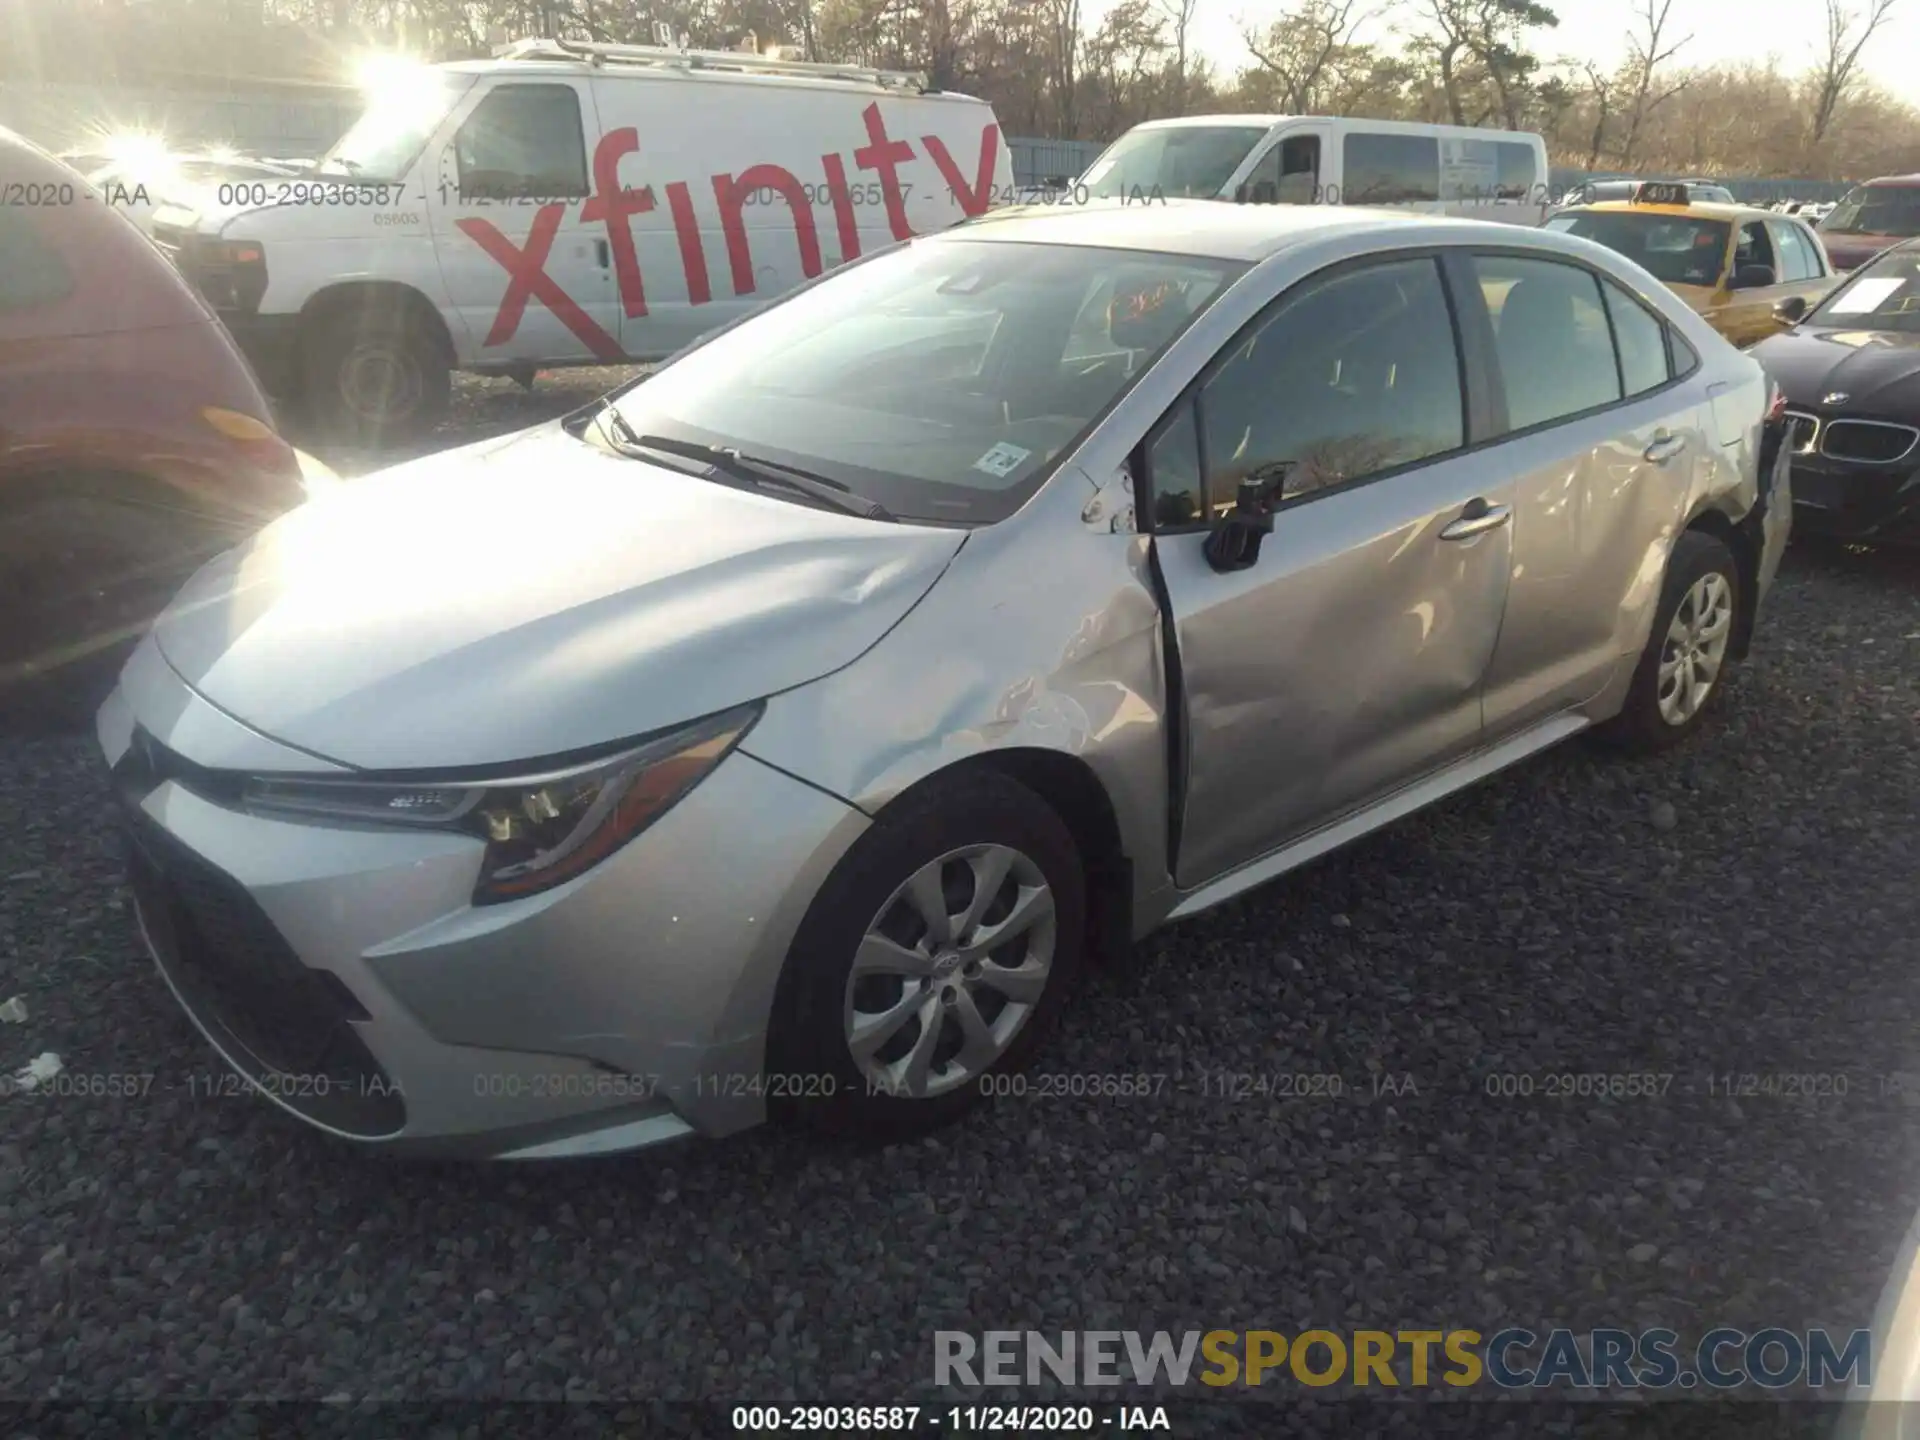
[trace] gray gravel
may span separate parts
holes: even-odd
[[[0,999],[23,996],[29,1020],[0,1026],[5,1069],[51,1049],[75,1075],[151,1075],[145,1097],[0,1099],[0,1399],[544,1397],[927,1403],[935,1329],[1443,1328],[1864,1326],[1920,1191],[1920,1110],[1882,1093],[1882,1076],[1920,1068],[1916,799],[1920,797],[1920,563],[1795,547],[1758,648],[1708,735],[1659,762],[1622,762],[1570,746],[1144,946],[1134,970],[1098,976],[1070,1014],[1046,1067],[1050,1076],[1164,1075],[1156,1097],[1011,1099],[930,1142],[874,1154],[762,1131],[731,1142],[573,1166],[481,1169],[392,1163],[317,1138],[263,1103],[189,1094],[215,1062],[137,951],[96,757],[85,741],[0,741]],[[1560,1072],[1669,1073],[1663,1098],[1490,1097],[1489,1076]],[[502,430],[569,408],[612,382],[583,372],[522,401],[507,381],[462,386],[462,402]],[[1710,1073],[1844,1073],[1845,1098],[1709,1097]],[[1225,1076],[1339,1075],[1343,1098],[1281,1099]],[[1428,1407],[1369,1410],[1372,1433],[1434,1433]]]

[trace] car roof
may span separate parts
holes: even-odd
[[[1615,213],[1650,213],[1677,217],[1694,216],[1719,220],[1745,220],[1778,217],[1778,213],[1759,206],[1703,202],[1683,206],[1638,203],[1630,201],[1602,201],[1591,205],[1570,208]]]
[[[1458,241],[1501,243],[1546,233],[1528,226],[1356,206],[1244,205],[1214,200],[1093,201],[1083,205],[1036,204],[998,209],[939,233],[937,238],[1123,249],[1252,263],[1304,242],[1375,231],[1394,243],[1412,245]]]

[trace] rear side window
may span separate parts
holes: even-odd
[[[1357,205],[1383,205],[1437,202],[1440,198],[1439,141],[1432,135],[1405,135],[1357,131],[1348,133],[1343,142],[1343,203]]]
[[[1498,199],[1526,201],[1546,178],[1538,172],[1534,147],[1523,143],[1507,141],[1494,142],[1498,160]]]
[[[1199,392],[1206,503],[1216,511],[1233,503],[1239,481],[1281,464],[1287,467],[1279,498],[1291,501],[1458,449],[1465,441],[1459,360],[1448,302],[1433,259],[1374,264],[1303,283],[1229,347],[1227,360]]]
[[[1670,326],[1667,333],[1670,371],[1674,378],[1681,378],[1692,373],[1701,362],[1698,354],[1687,340]]]
[[[1602,282],[1602,289],[1618,355],[1626,394],[1631,397],[1659,388],[1669,380],[1670,372],[1664,324],[1622,289],[1610,282]]]
[[[48,236],[39,228],[31,208],[0,205],[0,312],[22,311],[55,304],[73,294],[73,275]]]
[[[502,85],[485,97],[462,125],[454,143],[461,196],[468,199],[581,197],[589,193],[586,154],[577,93],[566,85]]]
[[[1519,430],[1569,417],[1621,400],[1622,392],[1609,323],[1596,276],[1582,268],[1553,261],[1481,255],[1472,260],[1494,326],[1497,359],[1506,394],[1510,430]]]

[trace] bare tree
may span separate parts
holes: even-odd
[[[1632,167],[1643,125],[1650,116],[1691,82],[1684,77],[1664,89],[1655,83],[1659,69],[1690,41],[1691,34],[1667,44],[1667,27],[1673,0],[1642,0],[1642,8],[1637,17],[1646,29],[1631,36],[1628,69],[1633,89],[1628,109],[1626,133],[1619,150],[1622,167]]]
[[[1177,114],[1185,109],[1190,31],[1199,0],[1160,0],[1161,7],[1171,20],[1175,56],[1170,99],[1172,111]]]
[[[1584,169],[1591,172],[1597,168],[1606,148],[1609,124],[1612,118],[1613,94],[1613,81],[1590,62],[1585,62],[1583,67],[1587,76],[1591,106],[1591,126]]]
[[[1895,0],[1868,0],[1865,11],[1850,10],[1839,0],[1826,0],[1827,32],[1823,57],[1815,76],[1814,91],[1815,97],[1809,138],[1813,147],[1823,143],[1838,111],[1857,75],[1858,60],[1870,39],[1884,23]]]
[[[1282,17],[1261,37],[1243,29],[1243,39],[1251,55],[1279,84],[1281,107],[1290,113],[1317,114],[1323,83],[1340,60],[1354,49],[1356,32],[1374,13],[1359,10],[1359,0],[1307,0],[1300,8]]]

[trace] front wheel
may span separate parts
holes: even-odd
[[[304,395],[310,419],[325,439],[345,445],[381,448],[408,442],[430,430],[447,411],[451,392],[451,369],[448,355],[423,323],[407,314],[384,314],[356,309],[338,313],[319,323],[304,362]]]
[[[937,782],[880,819],[854,846],[817,896],[794,942],[779,986],[767,1069],[790,1100],[776,1106],[814,1129],[893,1140],[933,1131],[999,1090],[1036,1055],[1056,1021],[1080,966],[1084,944],[1085,881],[1075,841],[1057,814],[1029,789],[997,773],[974,773],[963,781]]]
[[[1741,595],[1738,569],[1728,545],[1716,537],[1696,530],[1682,534],[1671,556],[1654,624],[1621,713],[1600,729],[1601,737],[1626,750],[1652,754],[1677,744],[1697,729],[1724,687]]]

